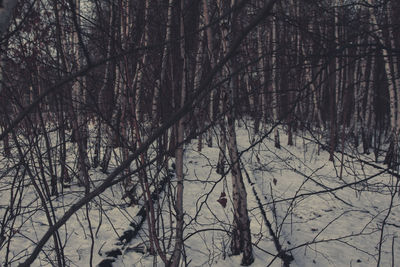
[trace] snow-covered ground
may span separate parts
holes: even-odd
[[[338,153],[334,163],[330,162],[328,153],[319,149],[315,143],[296,136],[294,146],[287,146],[286,136],[281,128],[281,149],[275,149],[273,140],[266,138],[250,149],[249,133],[243,125],[237,131],[239,150],[244,151],[241,157],[242,167],[247,193],[255,261],[253,266],[282,266],[282,261],[275,256],[277,252],[254,193],[258,195],[267,217],[283,248],[293,255],[294,259],[290,266],[377,266],[378,260],[381,266],[400,266],[400,221],[399,194],[392,196],[398,178],[344,155],[342,172],[340,163],[342,155]],[[204,147],[201,152],[197,152],[197,141],[193,140],[185,149],[185,169],[184,196],[185,224],[184,263],[190,266],[239,266],[241,257],[229,255],[229,233],[232,227],[231,180],[230,173],[224,177],[215,172],[219,152],[218,147]],[[105,258],[104,253],[117,246],[118,238],[127,229],[139,210],[139,206],[128,207],[122,199],[120,186],[116,185],[97,198],[87,206],[94,236],[93,263],[97,264]],[[0,251],[0,259],[4,259],[9,248],[9,260],[14,259],[14,267],[21,257],[27,256],[48,228],[47,221],[38,198],[32,187],[25,187],[25,191],[16,193],[23,194],[22,208],[14,223],[14,236],[9,244],[3,244]],[[82,208],[60,231],[67,264],[71,266],[89,266],[91,241],[86,208]],[[147,226],[146,221],[137,237],[123,248],[123,255],[119,256],[113,266],[162,266],[162,260],[145,253],[136,253],[131,248],[143,246],[147,239]],[[64,195],[53,201],[55,216],[60,217],[70,205],[84,194],[82,189],[74,186],[64,191]],[[2,219],[10,202],[10,185],[10,178],[1,178],[0,213]],[[159,236],[164,236],[166,245],[169,241],[170,232],[169,217],[174,211],[168,204],[160,206],[164,219],[164,227],[159,226]],[[33,266],[52,266],[43,252]],[[98,182],[106,176],[98,170],[91,170],[91,174]],[[226,193],[228,201],[225,208],[217,201],[222,192]],[[54,244],[50,238],[45,251],[51,250]],[[167,190],[174,190],[175,184],[173,180]],[[160,203],[168,203],[163,196]],[[49,258],[54,260],[53,253]]]

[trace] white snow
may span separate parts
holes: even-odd
[[[380,266],[400,266],[400,248],[399,195],[391,196],[398,179],[386,173],[373,177],[383,171],[344,155],[343,176],[339,178],[341,153],[337,153],[335,163],[329,161],[329,154],[321,149],[320,154],[316,144],[302,138],[303,133],[297,133],[294,146],[288,146],[284,129],[280,129],[282,149],[275,149],[273,140],[266,138],[249,150],[251,135],[244,126],[237,128],[237,138],[240,151],[246,150],[241,157],[247,194],[255,261],[252,266],[282,266],[282,261],[275,257],[277,252],[253,193],[253,188],[257,193],[282,247],[293,255],[294,259],[290,266],[377,266],[379,245],[382,241]],[[197,141],[193,140],[185,149],[185,171],[184,194],[185,225],[184,262],[190,266],[240,266],[241,256],[229,256],[229,233],[232,227],[231,176],[222,177],[215,172],[218,156],[218,147],[204,147],[201,152],[197,152]],[[23,192],[17,192],[11,186],[13,172],[0,178],[0,214],[3,219],[12,194],[22,194],[22,208],[13,225],[14,231],[7,229],[7,234],[15,234],[10,243],[0,246],[0,258],[3,263],[8,249],[14,266],[30,253],[48,228],[48,224],[40,201],[32,186],[25,186]],[[94,236],[93,263],[98,264],[104,257],[104,252],[116,247],[118,236],[128,229],[140,206],[129,207],[122,198],[120,185],[116,185],[95,199],[88,207]],[[89,266],[91,241],[86,208],[82,208],[59,231],[64,246],[65,258],[69,266]],[[147,220],[138,236],[124,248],[124,254],[118,257],[113,266],[163,266],[161,259],[150,255],[133,252],[130,248],[147,242]],[[64,190],[63,195],[53,201],[55,216],[60,217],[78,199],[84,195],[83,189],[76,186]],[[53,240],[51,237],[42,253],[32,266],[51,266],[55,258],[53,251]],[[166,236],[165,243],[171,242],[169,218],[174,209],[166,204],[164,192],[162,210],[165,231],[159,228],[159,236]],[[96,184],[106,177],[97,169],[89,171]],[[224,209],[217,201],[221,192],[226,192],[228,201]],[[3,170],[11,162],[1,159]],[[176,184],[172,180],[170,189],[174,190]],[[348,145],[346,152],[355,154]],[[381,226],[387,216],[383,232]],[[26,185],[30,183],[29,179],[22,181]],[[361,182],[351,186],[345,184]]]

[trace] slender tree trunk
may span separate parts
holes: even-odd
[[[184,156],[183,146],[185,127],[185,116],[179,120],[177,130],[177,143],[175,152],[176,162],[176,178],[177,182],[176,191],[176,201],[175,206],[176,218],[175,245],[173,253],[171,257],[170,263],[170,267],[179,267],[183,246],[183,230],[184,222],[183,199],[184,180],[183,163],[183,154]],[[180,19],[180,36],[181,40],[180,45],[180,55],[183,67],[182,74],[181,86],[180,101],[180,107],[184,107],[186,96],[186,79],[188,72],[188,67],[185,49],[184,13],[183,13],[185,6],[185,0],[181,0]]]
[[[323,74],[324,72],[322,66],[321,68],[322,62],[321,58],[312,62],[309,56],[314,54],[315,43],[313,41],[310,45],[310,50],[309,55],[305,52],[304,47],[307,44],[302,45],[303,53],[306,57],[305,66],[306,64],[306,82],[310,87],[312,95],[313,110],[312,114],[315,116],[311,119],[316,121],[317,128],[325,129],[325,125],[322,116],[320,104],[321,102],[321,90],[317,90],[316,84],[318,84],[317,74],[319,73],[320,78],[318,83],[321,84],[323,80]],[[310,30],[313,34],[320,34],[320,28],[317,21],[311,21],[309,26]],[[315,12],[313,12],[313,16],[316,16]],[[315,67],[313,63],[316,65]]]
[[[7,30],[13,14],[14,9],[18,1],[19,0],[4,0],[2,1],[2,5],[0,8],[0,41],[4,34]],[[5,157],[11,157],[11,150],[9,142],[9,134],[5,135],[3,140],[4,154]],[[3,55],[0,54],[0,95],[3,95],[3,72],[4,70]]]
[[[225,119],[226,107],[226,101],[227,99],[226,94],[226,90],[224,87],[220,92],[220,96],[219,109],[221,116],[219,120],[220,131],[219,136],[219,144],[218,142],[219,150],[219,155],[216,170],[217,173],[223,175],[225,171],[226,153],[226,142],[227,144],[226,137],[226,126],[225,128],[226,123]],[[229,73],[225,73],[225,71],[222,72],[226,75],[229,75]]]
[[[65,184],[69,184],[71,182],[71,178],[69,175],[66,161],[67,157],[66,133],[66,128],[64,107],[63,98],[61,95],[57,95],[59,96],[56,96],[58,104],[59,111],[57,113],[57,118],[59,126],[58,125],[59,129],[58,133],[60,142],[60,150],[59,154],[60,154],[59,162],[61,170],[61,177],[60,181],[63,188]]]
[[[116,105],[115,106],[111,113],[109,125],[106,126],[106,134],[107,136],[105,149],[102,162],[101,164],[102,172],[106,173],[108,169],[109,163],[111,159],[111,155],[114,147],[118,146],[119,140],[120,138],[119,133],[115,133],[119,128],[119,120],[121,103],[120,96],[121,98],[120,91],[120,83],[121,77],[119,68],[117,64],[115,64],[114,69],[115,74],[114,89],[113,87],[114,92],[114,96]]]
[[[330,155],[329,160],[334,162],[334,153],[336,149],[337,145],[338,117],[338,107],[337,107],[339,99],[339,94],[341,81],[340,76],[340,60],[337,54],[335,60],[329,65],[330,81],[329,87],[330,93],[329,102],[330,100],[330,147],[329,151]],[[336,1],[337,6],[334,10],[335,13],[334,18],[334,38],[335,42],[334,47],[337,52],[339,49],[339,32],[338,23],[339,19],[338,14],[338,8],[340,0]]]
[[[256,104],[255,90],[253,90],[251,83],[251,72],[250,63],[249,66],[246,68],[246,72],[244,78],[245,85],[247,94],[248,94],[249,108],[250,114],[251,116],[254,120],[254,130],[253,135],[257,134],[259,130],[259,126],[260,116],[258,116],[257,112],[258,110]]]
[[[267,104],[266,83],[265,60],[264,49],[263,45],[265,42],[264,38],[265,34],[266,31],[264,31],[262,25],[257,26],[257,52],[259,60],[258,63],[258,68],[260,72],[260,83],[259,92],[260,101],[259,99],[260,107],[260,111],[261,119],[261,123],[264,125],[267,121]]]
[[[193,90],[199,86],[200,84],[202,72],[203,58],[204,50],[203,39],[204,35],[204,31],[203,30],[200,34],[199,42],[195,61],[195,65],[193,77]],[[204,113],[201,107],[196,105],[194,113],[195,115],[196,125],[193,127],[196,127],[196,131],[198,135],[198,151],[201,152],[203,145],[203,134],[202,132],[205,125],[204,117]],[[201,22],[200,27],[200,28],[203,26]],[[203,101],[203,105],[205,104]]]
[[[35,116],[34,123],[41,125],[42,131],[42,135],[44,138],[47,153],[46,153],[48,164],[47,168],[49,172],[50,176],[51,190],[51,196],[58,196],[57,179],[55,168],[58,164],[53,164],[54,158],[56,158],[55,153],[52,148],[51,142],[51,138],[48,133],[46,128],[47,124],[46,118],[44,118],[43,114],[46,114],[45,105],[43,102],[41,106],[39,103]],[[37,70],[36,74],[38,78],[37,79],[37,92],[39,95],[42,90],[41,87],[41,82],[39,78],[41,76],[40,69],[37,65]],[[31,94],[31,98],[30,103],[33,102],[33,98],[36,97],[33,91],[33,86],[30,87]],[[30,79],[33,81],[33,77]]]
[[[221,116],[219,120],[220,131],[219,136],[219,154],[216,172],[221,175],[224,174],[226,158],[226,147],[227,143],[226,130],[226,126],[225,128],[226,123],[225,119],[226,115],[226,108],[227,94],[226,90],[225,85],[222,85],[222,89],[220,90],[219,109]],[[220,26],[223,39],[221,43],[222,47],[223,53],[226,54],[229,48],[229,44],[227,40],[228,36],[228,30],[221,22]],[[230,71],[228,66],[225,66],[222,71],[222,76],[224,77],[229,76]],[[220,15],[222,14],[224,9],[223,5],[223,1],[219,0],[217,3]]]
[[[173,0],[169,0],[168,3],[167,20],[166,25],[164,42],[165,44],[163,50],[161,65],[161,71],[159,83],[159,88],[155,88],[153,98],[152,120],[155,126],[160,124],[162,120],[162,110],[163,102],[160,98],[161,90],[167,87],[168,63],[170,57],[169,55],[171,48],[170,44],[171,38],[172,16]],[[165,135],[161,136],[157,141],[158,143],[159,153],[163,154],[165,150],[167,150],[166,146],[168,138],[168,130]],[[162,156],[158,161],[158,165],[165,164]]]
[[[94,168],[98,167],[100,163],[101,152],[102,134],[104,130],[106,130],[107,126],[103,127],[103,125],[101,117],[109,117],[107,114],[108,110],[107,99],[106,101],[110,77],[112,73],[111,69],[112,65],[112,61],[108,61],[105,67],[102,85],[100,89],[97,103],[98,103],[99,110],[103,116],[98,116],[96,122],[95,131],[96,135],[94,156],[93,163]],[[114,5],[111,4],[109,8],[109,20],[108,37],[106,49],[106,56],[108,59],[111,55],[112,47],[112,42],[114,35],[112,34],[114,25],[115,15]],[[102,14],[98,14],[99,17]]]
[[[341,115],[343,111],[343,99],[344,79],[342,79],[342,73],[344,73],[344,67],[342,68],[343,59],[337,54],[335,58],[335,89],[334,87],[335,92],[336,118],[336,127],[338,128],[340,121]],[[343,5],[342,0],[336,0],[336,6],[334,12],[335,13],[334,20],[334,35],[336,54],[340,49],[341,43],[341,37],[343,33],[341,32],[342,28],[339,24],[341,20],[340,15],[341,15],[340,10],[341,6]]]
[[[391,33],[393,29],[389,26],[389,36],[388,40],[386,42],[382,28],[379,27],[376,16],[374,12],[371,8],[368,8],[372,26],[374,31],[375,31],[379,41],[384,44],[384,48],[382,50],[382,59],[384,63],[386,77],[388,84],[389,95],[390,117],[391,134],[390,135],[390,143],[389,148],[384,161],[390,167],[394,167],[397,163],[398,159],[397,158],[399,126],[400,122],[400,106],[399,108],[400,101],[400,97],[397,96],[397,91],[400,87],[400,79],[398,79],[396,75],[398,75],[397,68],[397,64],[393,64],[392,60],[393,56],[390,48],[392,48],[394,40],[392,37]],[[373,6],[372,0],[368,0],[369,5]],[[386,5],[390,5],[390,0]],[[390,26],[390,21],[387,22]]]
[[[273,119],[274,123],[277,123],[279,118],[279,114],[278,113],[279,109],[278,98],[278,89],[279,85],[278,76],[277,51],[278,45],[277,47],[277,43],[278,39],[277,38],[278,24],[276,20],[276,19],[275,15],[272,19],[272,34],[271,38],[272,46],[272,59],[271,63],[272,71],[271,77],[272,83],[272,105]],[[279,149],[281,147],[280,144],[279,132],[278,127],[275,127],[274,134],[275,147]]]
[[[329,150],[330,154],[329,160],[334,162],[334,153],[336,149],[337,143],[337,129],[336,108],[336,100],[335,96],[336,88],[335,84],[336,84],[335,76],[331,74],[329,90],[330,96],[329,98],[330,104],[330,146]],[[330,72],[336,71],[335,70],[334,64],[330,64],[329,71]]]
[[[84,108],[86,105],[86,91],[84,78],[77,78],[72,85],[72,94],[73,116],[72,120],[74,136],[77,143],[78,157],[77,156],[78,166],[78,179],[81,185],[85,186],[87,193],[90,187],[88,170],[89,166],[89,161],[87,152],[88,130]],[[80,52],[79,31],[81,30],[80,25],[80,0],[75,0],[74,4],[75,8],[74,13],[75,11],[77,22],[77,27],[73,35],[74,55],[75,64],[79,70],[82,62],[82,56]]]
[[[55,96],[57,109],[58,133],[60,143],[59,150],[59,163],[61,171],[60,181],[63,189],[66,184],[71,183],[71,178],[69,175],[66,161],[67,157],[66,133],[67,123],[67,119],[65,107],[66,102],[64,98],[68,98],[65,93],[61,92]],[[53,0],[53,8],[55,16],[56,22],[56,34],[57,38],[56,42],[57,56],[57,60],[61,65],[64,71],[71,71],[69,69],[64,51],[63,39],[66,39],[65,33],[62,29],[61,24],[61,12],[58,0]],[[59,77],[62,77],[62,73],[63,72],[59,71]]]
[[[361,88],[365,88],[365,86],[362,86],[362,83],[365,82],[365,78],[362,73],[363,73],[362,66],[363,61],[362,59],[360,60],[355,62],[355,70],[353,74],[353,80],[355,81],[359,81],[361,82],[354,83],[354,109],[351,120],[350,125],[350,132],[351,130],[353,135],[354,141],[354,145],[356,149],[359,145],[359,119],[361,118],[362,110],[362,102],[360,101],[363,97],[362,91]],[[357,44],[359,44],[359,40],[357,40]],[[363,128],[362,126],[361,129]]]
[[[235,123],[236,118],[237,100],[239,85],[237,76],[231,76],[229,83],[229,106],[227,114],[227,144],[231,165],[233,203],[234,211],[233,226],[231,246],[231,251],[234,256],[242,252],[243,252],[241,264],[246,266],[252,264],[254,260],[253,256],[251,238],[250,223],[247,206],[247,195],[242,176],[240,165],[240,160],[237,145]],[[224,40],[230,39],[227,43],[227,49],[224,51],[229,51],[230,44],[234,39],[236,31],[237,17],[234,11],[231,16],[230,35],[229,38],[226,34]],[[236,69],[238,64],[233,57],[228,63],[229,69],[229,73],[236,73]],[[231,8],[236,4],[235,0],[231,1]]]
[[[370,130],[371,115],[370,115],[373,108],[372,104],[373,92],[371,75],[373,75],[374,56],[368,54],[369,50],[367,47],[363,52],[369,56],[361,59],[358,63],[358,70],[355,74],[355,80],[360,80],[360,84],[356,84],[355,93],[355,109],[352,128],[354,129],[355,137],[358,141],[359,129],[359,125],[361,129],[361,137],[364,154],[370,154],[369,150],[371,146],[372,131]],[[365,41],[368,42],[370,38],[366,38]],[[357,41],[360,43],[360,40]]]
[[[0,126],[6,126],[6,116],[9,116],[8,112],[9,108],[9,104],[5,101],[3,89],[3,78],[4,64],[3,57],[4,56],[0,55],[0,95],[2,102],[1,104],[2,108],[1,112],[2,114],[0,120]],[[7,158],[11,158],[11,149],[9,141],[9,134],[8,134],[4,136],[3,143],[4,156]]]
[[[295,51],[294,60],[297,67],[291,70],[292,80],[290,80],[293,84],[295,88],[300,88],[301,84],[302,72],[302,67],[299,67],[302,65],[301,58],[302,46],[300,32],[298,29],[294,29],[293,32],[289,31],[288,36],[290,43],[294,44],[295,46],[293,50]],[[295,115],[296,106],[301,106],[301,102],[296,101],[296,97],[301,98],[301,92],[296,94],[296,90],[288,90],[288,108],[287,112],[290,112],[287,116],[288,138],[288,146],[293,146],[293,133],[295,130],[295,124],[296,122]],[[297,1],[291,0],[289,3],[289,11],[292,17],[296,19],[300,16],[300,12],[299,5]],[[296,115],[302,117],[303,117],[304,112]],[[291,62],[291,57],[288,56],[288,61]],[[305,102],[308,104],[306,108],[309,109],[309,103]],[[306,116],[304,116],[304,120],[307,120]]]
[[[139,125],[143,121],[142,116],[143,118],[143,112],[141,111],[142,107],[142,102],[143,94],[145,90],[144,81],[144,73],[148,66],[147,67],[148,58],[147,53],[144,53],[141,60],[138,61],[137,72],[137,82],[135,100],[135,114],[137,121],[138,119]],[[148,24],[150,23],[149,18],[149,0],[145,0],[144,20],[144,32],[142,38],[142,46],[145,47],[148,45],[149,33],[149,29]]]
[[[233,202],[234,210],[234,228],[232,234],[232,239],[231,248],[232,254],[236,255],[243,252],[242,265],[250,265],[254,260],[252,253],[252,249],[250,225],[250,221],[248,216],[247,203],[247,195],[241,171],[236,138],[234,106],[234,96],[238,87],[236,77],[232,77],[230,84],[230,110],[227,114],[227,143],[231,165]]]
[[[205,23],[205,26],[207,26],[206,30],[207,40],[207,49],[211,67],[211,69],[214,68],[215,64],[215,59],[213,45],[214,41],[210,24],[210,17],[208,7],[208,0],[202,0],[203,4],[203,15]],[[213,123],[215,116],[214,105],[216,93],[216,90],[212,90],[210,96],[208,120],[208,122],[210,125]],[[207,143],[208,147],[212,147],[212,136],[213,134],[211,129],[208,130],[207,139]]]
[[[374,56],[371,56],[369,60],[369,64],[367,64],[367,67],[366,72],[364,76],[364,79],[366,79],[365,88],[367,91],[367,99],[366,104],[364,110],[365,110],[365,114],[363,122],[363,130],[365,133],[365,138],[364,153],[369,154],[369,148],[371,147],[372,137],[373,104],[374,97],[373,78],[375,66],[375,61]]]

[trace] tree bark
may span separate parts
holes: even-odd
[[[277,20],[275,16],[273,16],[272,19],[272,26],[271,24],[272,30],[272,34],[271,38],[272,46],[272,56],[271,65],[272,71],[271,75],[272,89],[272,105],[273,119],[274,123],[277,123],[279,118],[279,114],[278,113],[279,109],[278,98],[278,90],[279,85],[278,76],[277,51],[278,47],[277,44],[278,38],[277,40],[278,25]],[[275,127],[274,134],[275,147],[279,149],[281,148],[280,143],[279,132],[278,127]]]
[[[211,28],[209,11],[208,4],[208,0],[203,0],[203,15],[205,23],[206,28],[207,42],[207,48],[211,69],[214,68],[215,64],[215,59],[213,45],[214,41],[212,33],[212,28]],[[210,126],[213,122],[215,117],[214,104],[216,92],[215,88],[214,90],[211,91],[211,92],[209,100],[210,100],[209,105],[208,122]],[[212,134],[213,134],[211,129],[208,130],[207,139],[207,143],[208,147],[212,147]]]
[[[175,244],[172,256],[171,257],[169,267],[179,267],[183,246],[184,209],[183,208],[184,173],[183,171],[184,153],[183,149],[184,145],[185,119],[185,115],[178,121],[177,132],[177,143],[175,152],[176,162],[176,178],[177,182],[176,191],[176,201],[175,205],[176,219],[175,240]],[[186,98],[186,85],[187,81],[186,78],[188,74],[188,68],[185,47],[185,37],[184,16],[185,0],[181,0],[180,5],[180,53],[181,61],[183,66],[181,83],[180,102],[180,108],[184,106]]]
[[[266,31],[264,31],[262,25],[257,26],[257,45],[258,63],[258,67],[260,74],[259,99],[260,106],[259,110],[261,115],[261,122],[264,126],[267,121],[267,102],[266,85],[265,60],[266,62],[265,56],[263,53],[264,48],[263,45],[265,42],[264,38],[265,34]],[[258,120],[258,117],[254,119]]]
[[[243,252],[241,264],[246,266],[252,264],[254,260],[252,249],[250,223],[247,206],[247,193],[244,184],[240,166],[240,160],[237,145],[235,123],[236,118],[237,100],[239,86],[238,81],[238,77],[231,73],[236,73],[237,63],[234,56],[228,63],[229,71],[231,75],[229,82],[229,102],[227,117],[227,144],[231,165],[233,204],[234,209],[233,220],[233,226],[231,246],[231,251],[234,256],[242,252]],[[231,13],[230,38],[227,43],[227,47],[225,52],[231,50],[232,42],[235,38],[235,34],[237,29],[237,16],[236,12]],[[231,9],[235,6],[237,2],[234,0],[231,3]],[[229,36],[224,36],[224,40],[228,40]]]
[[[3,41],[3,36],[7,30],[13,14],[14,9],[18,1],[19,0],[3,0],[2,6],[0,6],[0,43],[4,42]],[[9,136],[10,135],[6,134],[3,139],[4,155],[6,157],[10,157],[11,155],[11,149],[9,143]],[[0,54],[0,95],[3,95],[3,72],[4,70],[3,55]]]
[[[105,67],[102,85],[99,92],[97,103],[102,116],[98,116],[96,123],[96,135],[94,156],[92,164],[94,168],[98,167],[100,164],[101,151],[102,137],[102,133],[106,132],[107,126],[102,123],[102,117],[108,118],[109,104],[107,104],[107,92],[109,89],[109,81],[112,75],[112,61],[107,61]],[[112,49],[112,43],[114,35],[113,30],[115,19],[115,10],[114,5],[111,4],[108,8],[109,10],[108,16],[109,22],[107,34],[106,56],[108,59],[111,55]],[[101,16],[101,14],[97,14],[97,16]]]
[[[397,68],[397,64],[393,64],[392,59],[393,61],[393,55],[390,48],[393,48],[394,40],[391,35],[392,30],[390,26],[390,21],[388,21],[389,27],[388,40],[385,39],[384,33],[381,27],[379,27],[378,21],[376,16],[374,12],[375,11],[368,7],[368,13],[370,17],[371,24],[379,42],[380,42],[384,45],[382,49],[382,59],[384,63],[386,79],[387,79],[389,94],[390,120],[391,133],[390,136],[390,143],[389,148],[384,161],[390,167],[397,165],[398,159],[397,151],[398,149],[398,139],[400,119],[400,97],[398,97],[396,92],[400,87],[400,80],[395,76],[398,75]],[[373,6],[372,0],[368,0],[368,5]],[[390,1],[386,5],[390,5]]]
[[[78,166],[78,177],[79,183],[85,187],[87,192],[89,192],[90,184],[88,170],[90,166],[87,152],[88,132],[88,127],[84,109],[86,105],[86,91],[84,78],[77,78],[72,85],[72,94],[73,116],[72,120],[74,137],[77,143],[78,157],[77,156]],[[78,70],[80,69],[82,64],[82,55],[79,49],[84,49],[79,39],[80,29],[80,0],[74,0],[74,7],[76,9],[71,11],[75,13],[73,17],[75,21],[75,31],[73,34],[73,40],[74,60]]]

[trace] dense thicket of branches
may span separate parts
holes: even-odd
[[[236,141],[235,121],[243,117],[252,118],[252,135],[264,134],[268,125],[280,124],[287,130],[289,145],[293,144],[292,136],[295,131],[308,130],[321,137],[321,142],[328,145],[332,161],[335,150],[343,150],[345,142],[350,140],[355,148],[361,145],[363,153],[374,152],[376,159],[385,152],[385,163],[394,169],[399,165],[400,103],[400,36],[397,30],[400,26],[400,2],[393,0],[278,1],[172,0],[167,1],[133,0],[104,1],[100,0],[19,0],[10,22],[2,22],[4,8],[0,7],[0,82],[1,136],[3,156],[13,162],[13,168],[24,167],[23,175],[35,186],[44,207],[51,208],[51,197],[59,194],[64,187],[76,182],[85,188],[85,198],[76,209],[84,205],[118,178],[133,203],[141,196],[147,204],[146,212],[149,224],[150,252],[159,254],[165,264],[178,267],[182,248],[183,214],[182,196],[184,179],[183,166],[183,144],[198,137],[198,149],[202,150],[203,140],[210,146],[219,144],[221,152],[216,172],[224,174],[227,165],[232,175],[234,211],[231,249],[233,254],[243,253],[243,265],[251,264],[253,260],[245,191]],[[166,170],[169,157],[176,157],[176,194],[173,198],[177,224],[174,235],[176,243],[167,250],[160,243],[156,227],[157,215],[152,202],[151,189],[159,179],[150,175],[150,168]],[[111,175],[100,190],[93,189],[89,169],[98,167]],[[52,236],[57,250],[62,251],[57,229],[63,222],[57,221],[48,209],[48,223],[55,226],[44,241]],[[278,127],[274,130],[275,146],[280,147]],[[2,235],[12,221],[11,217],[2,224]],[[134,188],[141,188],[142,196],[136,195]],[[64,265],[61,255],[58,259],[59,266]],[[213,135],[213,129],[218,129],[218,136]]]

